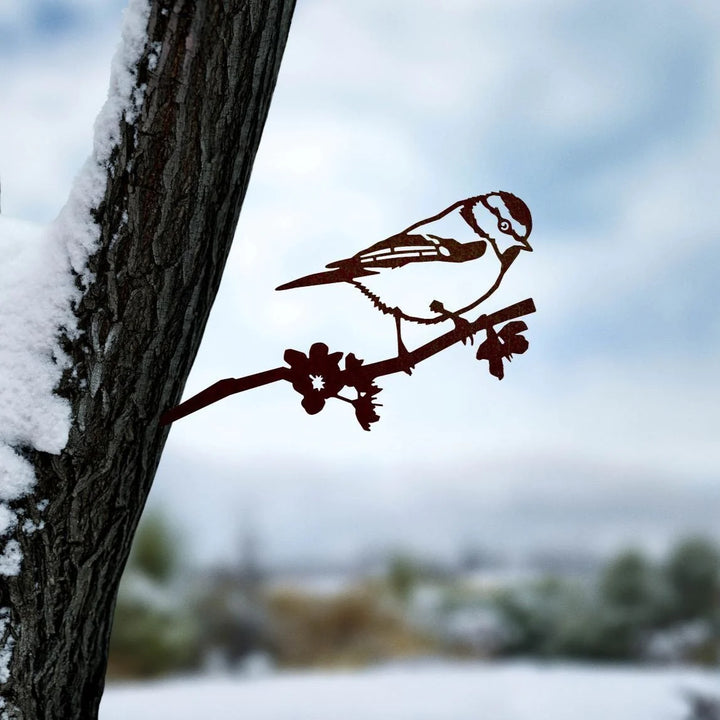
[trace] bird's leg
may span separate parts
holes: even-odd
[[[442,315],[444,319],[452,319],[456,329],[461,331],[464,330],[466,331],[462,339],[462,343],[466,345],[466,340],[469,339],[472,346],[474,339],[472,333],[467,333],[467,328],[470,324],[470,322],[459,314],[449,311],[444,307],[443,303],[435,299],[430,305],[430,310]]]
[[[398,356],[404,367],[404,371],[410,376],[414,367],[410,354],[403,342],[401,335],[401,320],[400,311],[396,308],[393,313],[395,320],[398,351]]]

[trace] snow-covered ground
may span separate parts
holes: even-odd
[[[472,663],[452,664],[425,664],[410,666],[387,666],[359,672],[327,673],[303,672],[233,678],[192,678],[143,684],[109,685],[101,705],[100,720],[154,720],[158,718],[224,720],[243,718],[250,720],[668,720],[685,720],[689,709],[683,693],[696,689],[720,696],[720,674],[693,669],[654,669],[518,663],[488,664]]]

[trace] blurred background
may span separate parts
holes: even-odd
[[[456,346],[404,374],[382,379],[380,421],[365,433],[342,402],[307,417],[291,387],[281,383],[236,395],[174,424],[118,601],[109,677],[123,681],[202,672],[204,677],[272,677],[288,668],[356,669],[430,660],[490,672],[495,662],[584,662],[609,683],[598,663],[621,662],[670,673],[646,690],[634,670],[631,697],[652,696],[659,705],[623,705],[634,719],[705,713],[696,695],[681,694],[674,668],[717,665],[720,640],[718,558],[720,503],[720,314],[717,169],[720,164],[720,5],[702,0],[539,0],[422,0],[299,0],[276,91],[223,283],[185,393],[188,397],[224,377],[237,377],[280,365],[286,347],[306,351],[314,341],[372,362],[394,354],[394,324],[351,288],[329,286],[275,293],[275,286],[354,253],[465,197],[503,188],[522,197],[533,211],[533,254],[518,258],[489,311],[532,296],[538,311],[527,318],[530,347],[497,382],[468,347]],[[93,120],[104,100],[124,1],[14,0],[0,8],[0,172],[3,214],[45,223],[55,218],[91,145]],[[471,709],[480,674],[454,689]],[[595,687],[602,717],[618,717],[601,704],[624,694]],[[503,699],[495,717],[532,718]],[[559,689],[552,720],[574,702]],[[429,339],[427,332],[407,329],[410,347]],[[720,694],[715,675],[696,670],[711,690]],[[451,714],[407,716],[465,718],[458,708]],[[405,717],[399,704],[388,718]]]

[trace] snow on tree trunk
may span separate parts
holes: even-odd
[[[29,355],[44,358],[43,380],[57,375],[62,408],[45,387],[34,387],[31,373],[21,374],[7,432],[0,436],[0,714],[9,719],[96,718],[103,687],[109,636],[117,587],[168,431],[157,423],[163,411],[178,403],[217,292],[273,92],[294,6],[293,0],[132,0],[124,22],[123,41],[114,61],[109,99],[97,122],[94,152],[76,182],[67,205],[39,247],[53,250],[44,282],[39,284],[36,317],[63,325],[54,351],[33,346]],[[56,275],[62,261],[67,268],[64,280]],[[46,404],[54,412],[37,414]]]

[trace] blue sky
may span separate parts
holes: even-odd
[[[394,376],[383,381],[381,420],[369,434],[360,430],[347,408],[327,406],[317,417],[306,416],[290,386],[269,387],[234,397],[179,422],[172,430],[153,494],[188,531],[189,553],[199,558],[229,555],[245,522],[253,524],[269,558],[340,557],[391,545],[447,553],[471,544],[518,550],[576,544],[603,550],[631,542],[659,548],[678,533],[713,529],[720,507],[720,394],[716,377],[720,359],[717,169],[720,163],[720,10],[703,1],[450,1],[300,0],[231,257],[186,393],[192,394],[223,377],[241,376],[280,364],[285,347],[305,350],[317,340],[372,361],[393,351],[393,323],[347,286],[274,293],[274,287],[388,236],[464,197],[502,188],[523,196],[534,214],[533,254],[520,258],[505,280],[496,307],[532,296],[539,311],[528,319],[530,350],[513,362],[501,384],[487,374],[467,348],[457,347],[417,368],[412,377]],[[91,144],[93,120],[105,96],[122,4],[16,2],[0,11],[0,67],[5,87],[0,113],[0,170],[3,213],[47,223],[58,212]],[[426,339],[422,332],[409,333],[410,344]]]

